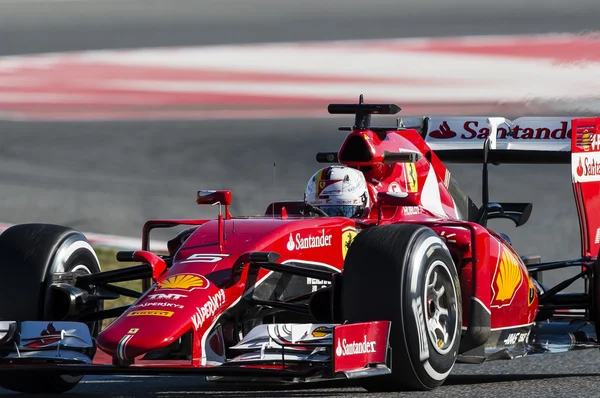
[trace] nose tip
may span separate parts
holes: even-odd
[[[98,335],[97,342],[100,349],[111,356],[123,360],[130,360],[154,350],[158,348],[162,348],[172,343],[175,338],[171,335],[165,334],[164,338],[159,338],[161,330],[156,331],[144,330],[140,328],[130,328],[125,334],[119,333],[106,333]]]

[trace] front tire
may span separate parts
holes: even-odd
[[[53,310],[49,293],[49,287],[55,275],[66,272],[72,272],[76,274],[100,273],[100,265],[96,254],[83,234],[68,227],[46,224],[22,224],[9,227],[0,236],[0,302],[12,304],[0,306],[0,319],[25,321],[52,320]],[[75,387],[84,376],[44,374],[18,374],[9,376],[0,376],[0,387],[23,393],[63,393]],[[88,323],[92,336],[96,337],[101,328],[101,321]],[[87,354],[92,360],[96,349],[92,349]],[[103,305],[99,303],[95,310],[100,310]]]
[[[423,226],[410,224],[394,224],[363,230],[354,240],[347,254],[342,274],[342,312],[344,319],[351,323],[384,320],[391,320],[390,345],[392,350],[391,375],[365,379],[363,386],[371,391],[430,390],[441,386],[454,366],[459,347],[462,323],[462,311],[459,279],[452,257],[443,240],[431,229]]]

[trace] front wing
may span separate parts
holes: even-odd
[[[191,361],[137,361],[127,366],[119,364],[100,351],[93,362],[89,355],[96,347],[86,325],[78,322],[12,322],[0,321],[0,374],[24,372],[51,373],[65,375],[150,375],[164,374],[204,376],[222,378],[255,378],[294,382],[303,382],[323,380],[350,379],[382,375],[391,373],[389,338],[391,321],[381,321],[341,325],[293,324],[279,324],[261,325],[254,329],[231,350],[240,354],[222,363],[214,363],[204,366],[193,366]]]

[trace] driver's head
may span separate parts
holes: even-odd
[[[363,173],[357,170],[346,166],[334,165],[322,169],[315,173],[310,179],[307,185],[305,193],[306,202],[321,209],[330,216],[355,217],[360,217],[369,205],[369,195],[366,181]]]

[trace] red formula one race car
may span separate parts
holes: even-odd
[[[371,114],[395,114],[400,110],[396,105],[363,103],[362,96],[358,104],[331,104],[330,114],[355,114],[355,123],[337,153],[318,153],[317,161],[328,164],[310,179],[303,200],[270,203],[262,216],[236,217],[230,215],[231,191],[197,191],[197,204],[219,206],[216,220],[150,220],[144,226],[140,251],[118,253],[117,260],[142,264],[102,272],[96,255],[82,233],[57,225],[25,224],[11,227],[0,235],[0,386],[20,392],[64,392],[74,387],[85,374],[189,374],[220,381],[254,380],[292,382],[359,378],[367,390],[435,389],[445,381],[456,362],[479,363],[483,361],[598,347],[595,322],[600,317],[597,255],[600,244],[600,118],[450,118],[422,117],[417,126],[371,127]],[[541,264],[539,257],[522,258],[513,248],[508,237],[488,229],[487,220],[506,217],[521,227],[531,215],[532,203],[493,203],[488,200],[487,164],[530,163],[571,163],[576,206],[579,213],[582,240],[581,259]],[[483,163],[483,199],[480,207],[459,189],[443,162]],[[188,226],[168,242],[168,255],[148,250],[150,230],[183,225]],[[549,289],[541,283],[542,271],[575,266],[580,273]],[[103,303],[122,295],[138,299],[130,306],[104,310]],[[583,293],[560,293],[578,277],[586,282]],[[113,283],[142,279],[142,294]],[[102,319],[117,318],[102,331]]]

